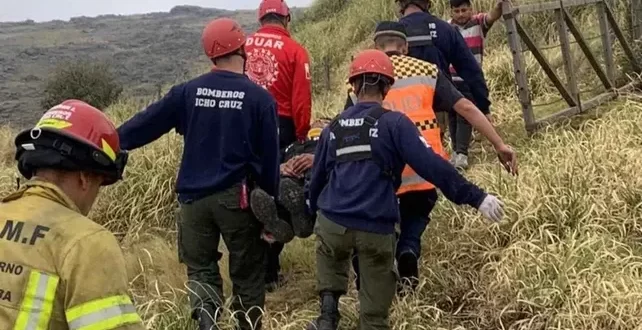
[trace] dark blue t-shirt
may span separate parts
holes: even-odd
[[[487,193],[468,181],[447,161],[433,151],[407,116],[400,112],[391,111],[386,113],[376,123],[377,134],[372,139],[371,147],[373,156],[379,163],[369,160],[339,163],[335,162],[335,140],[330,138],[329,126],[323,130],[316,150],[309,192],[310,209],[313,213],[319,210],[329,219],[345,227],[362,231],[385,234],[394,233],[394,224],[399,220],[399,211],[396,193],[399,185],[383,174],[380,164],[391,170],[394,176],[399,179],[406,163],[426,180],[434,184],[450,200],[457,204],[466,204],[478,208]],[[379,107],[379,103],[358,103],[342,112],[338,118],[365,118],[373,107]]]
[[[259,186],[273,197],[278,190],[279,166],[279,157],[276,103],[274,99],[265,89],[254,83],[245,75],[223,70],[215,70],[190,81],[173,87],[164,98],[140,112],[118,128],[122,149],[129,150],[135,149],[152,142],[172,129],[184,136],[184,149],[177,180],[176,190],[181,202],[199,199],[213,193],[224,190],[240,182],[250,174]]]

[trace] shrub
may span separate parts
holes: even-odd
[[[46,110],[67,99],[77,99],[88,103],[100,109],[104,109],[116,101],[122,92],[123,88],[112,72],[109,64],[103,62],[81,61],[70,61],[58,65],[47,81],[45,86],[44,95],[41,104]]]

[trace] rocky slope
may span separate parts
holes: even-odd
[[[246,10],[231,11],[190,6],[176,6],[169,12],[138,15],[106,15],[95,17],[77,17],[67,21],[55,21],[40,23],[29,21],[17,23],[0,23],[0,122],[18,128],[27,126],[37,119],[44,109],[40,107],[41,91],[47,76],[57,64],[79,58],[87,58],[109,61],[125,87],[127,95],[142,96],[156,93],[159,85],[175,82],[188,76],[201,64],[207,66],[207,59],[201,54],[200,35],[206,22],[217,17],[227,16],[238,20],[249,33],[257,28],[255,12]]]

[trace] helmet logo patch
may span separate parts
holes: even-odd
[[[34,128],[50,127],[48,128],[61,129],[71,127],[72,125],[69,121],[72,116],[76,110],[74,106],[60,104],[53,107],[44,114]]]
[[[58,129],[63,129],[71,127],[72,125],[71,123],[67,121],[62,119],[48,118],[43,118],[36,124],[35,128],[45,128],[43,127]]]

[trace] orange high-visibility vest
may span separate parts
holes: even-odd
[[[433,101],[435,93],[438,70],[437,66],[431,63],[403,55],[394,55],[390,57],[393,63],[396,79],[392,87],[386,96],[382,104],[384,108],[405,113],[414,123],[421,134],[434,151],[445,159],[449,158],[442,145],[440,131],[435,113],[433,109]],[[397,191],[397,195],[410,191],[421,191],[435,189],[434,185],[420,177],[416,172],[406,165],[402,173],[402,183]],[[356,96],[350,92],[351,99],[356,105]]]

